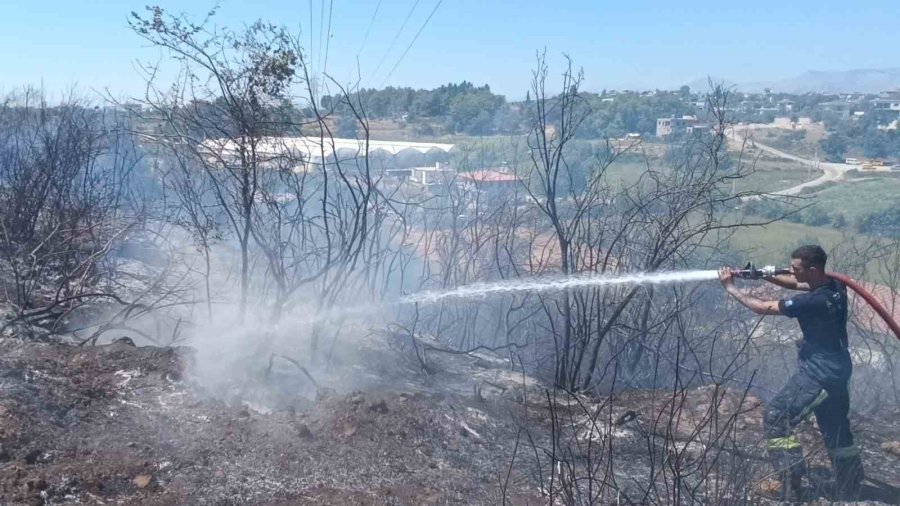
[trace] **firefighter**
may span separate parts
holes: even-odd
[[[734,272],[729,267],[719,270],[720,281],[728,293],[755,313],[762,315],[784,315],[798,320],[803,337],[798,343],[798,369],[774,398],[767,404],[763,419],[768,455],[781,483],[780,492],[784,500],[799,500],[801,496],[801,478],[805,470],[802,448],[792,431],[802,420],[814,413],[832,464],[835,482],[834,495],[841,500],[853,499],[858,495],[863,477],[863,468],[848,420],[849,403],[848,384],[852,369],[848,346],[847,323],[848,307],[846,287],[825,274],[827,255],[820,246],[808,245],[796,249],[791,255],[791,273],[766,278],[780,287],[806,292],[780,300],[762,300],[743,292],[734,285]]]

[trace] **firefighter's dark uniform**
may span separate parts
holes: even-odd
[[[863,472],[858,450],[854,442],[848,419],[849,402],[848,387],[852,366],[848,349],[847,324],[847,288],[833,279],[811,291],[778,302],[781,314],[798,319],[804,337],[799,344],[799,369],[769,404],[764,416],[764,422],[768,453],[787,490],[798,491],[800,477],[804,471],[802,448],[793,432],[794,426],[814,412],[832,462],[838,495],[851,495],[857,493]]]

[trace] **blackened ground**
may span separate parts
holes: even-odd
[[[183,378],[190,351],[182,348],[135,347],[127,344],[84,347],[0,339],[0,504],[501,504],[501,488],[526,416],[538,445],[546,448],[550,414],[540,386],[478,357],[446,355],[430,374],[425,387],[398,389],[379,384],[367,392],[338,393],[323,387],[315,400],[285,404],[285,408],[257,411],[239,399],[225,403]],[[706,387],[686,393],[684,419],[677,424],[666,423],[670,399],[654,392],[637,392],[619,396],[607,416],[606,437],[614,437],[621,460],[615,472],[622,483],[646,471],[647,438],[654,439],[655,427],[679,427],[670,437],[689,438],[696,428],[690,420],[703,418],[716,394]],[[897,500],[889,486],[900,482],[900,416],[882,420],[856,420],[869,473],[883,486],[873,486],[872,499]],[[749,443],[739,451],[743,458],[760,459],[760,410],[758,400],[731,392],[717,409],[736,414],[736,433]],[[507,499],[511,504],[544,504],[535,462],[521,446],[508,482]],[[575,420],[582,411],[569,400],[558,407],[557,416]],[[812,448],[819,444],[812,425],[801,427],[801,437]],[[820,456],[813,465],[825,466]],[[473,385],[468,393],[460,385]]]

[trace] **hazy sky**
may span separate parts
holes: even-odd
[[[900,3],[896,0],[755,0],[751,2],[717,2],[693,0],[556,0],[441,0],[354,0],[222,0],[216,24],[238,28],[260,18],[299,29],[318,68],[323,67],[329,10],[331,22],[327,72],[344,82],[356,75],[358,57],[363,86],[403,85],[427,87],[464,80],[490,85],[495,91],[520,99],[527,89],[536,50],[547,47],[554,71],[560,70],[562,53],[568,53],[585,72],[588,89],[617,88],[670,88],[709,75],[740,82],[791,77],[807,69],[824,70],[900,67]],[[128,14],[153,0],[4,0],[0,25],[0,92],[26,84],[41,84],[53,92],[76,84],[81,89],[109,89],[118,95],[138,92],[141,81],[133,67],[136,59],[159,59],[159,52],[147,47],[127,26]],[[211,1],[181,0],[158,3],[167,9],[200,16],[216,3]],[[400,57],[421,27],[425,28],[401,62]],[[426,27],[424,20],[438,7]]]

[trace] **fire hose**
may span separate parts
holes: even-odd
[[[831,272],[826,272],[827,276],[840,282],[849,287],[866,301],[875,312],[879,314],[897,338],[900,339],[900,325],[893,319],[891,314],[871,293],[864,289],[861,285],[851,278],[843,274]]]
[[[852,278],[843,274],[832,272],[826,272],[826,276],[842,283],[850,288],[867,302],[869,305],[884,321],[898,339],[900,339],[900,326],[893,318],[891,313],[868,291]],[[744,269],[735,269],[733,272],[736,277],[747,279],[759,279],[770,278],[782,274],[791,274],[791,270],[784,268],[777,268],[773,266],[766,266],[758,268],[748,263]]]

